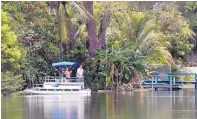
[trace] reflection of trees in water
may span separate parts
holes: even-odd
[[[170,116],[170,110],[169,112],[170,103],[171,102],[167,101],[168,105],[162,102],[166,102],[165,98],[152,97],[145,97],[148,95],[144,94],[147,92],[136,92],[132,93],[124,93],[126,94],[120,93],[115,93],[105,94],[105,103],[106,103],[105,107],[103,102],[99,107],[99,112],[97,112],[97,114],[102,115],[104,114],[100,113],[102,111],[106,108],[105,118],[103,115],[102,118],[115,119],[128,119],[132,118],[141,119],[146,119],[144,118],[150,119],[155,118],[153,117],[160,118],[161,115],[163,119],[164,118],[169,118]],[[153,103],[151,103],[152,99],[153,98],[156,98],[154,99],[153,99]],[[157,105],[158,102],[161,103]]]
[[[100,93],[92,94],[91,97],[84,97],[78,96],[72,97],[66,96],[68,97],[62,96],[38,96],[16,97],[2,98],[2,119],[49,119],[47,118],[60,119],[58,118],[67,119],[69,118],[74,119],[171,119],[169,118],[177,119],[178,117],[186,119],[196,118],[197,102],[197,91],[191,90],[171,92],[165,91],[142,92],[116,93]],[[190,109],[192,111],[186,111]]]
[[[25,109],[24,105],[23,104],[23,98],[14,97],[10,98],[11,97],[7,97],[5,98],[1,98],[1,114],[2,114],[1,118],[4,119],[25,119],[24,115]]]
[[[107,114],[109,119],[114,119],[114,110],[115,112],[114,108],[114,104],[116,100],[114,99],[114,95],[112,94],[106,94],[106,104],[108,108],[107,112],[108,110]]]
[[[79,95],[63,96],[63,95],[61,96],[46,96],[30,97],[26,98],[26,103],[28,104],[28,108],[32,111],[31,112],[29,116],[33,119],[46,119],[50,118],[57,119],[63,118],[64,119],[70,118],[68,119],[83,119],[84,117],[84,97]],[[33,112],[35,113],[32,113]]]

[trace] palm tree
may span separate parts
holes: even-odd
[[[95,20],[93,16],[93,1],[75,2],[67,2],[49,1],[51,2],[47,2],[47,3],[49,7],[49,11],[55,10],[57,22],[59,27],[59,35],[61,40],[63,44],[68,44],[70,40],[70,42],[75,42],[76,37],[79,33],[80,29],[83,28],[82,26],[86,25],[88,34],[89,48],[89,54],[90,58],[94,57],[94,54],[95,50],[100,49],[104,49],[106,44],[105,45],[106,36],[106,32],[108,24],[110,20],[110,10],[108,9],[106,9],[101,17],[99,27],[99,31],[97,36],[96,33],[96,27]],[[73,24],[72,21],[78,21],[82,24],[79,26],[78,25],[78,30],[74,30],[74,33],[72,28]],[[70,7],[77,15],[73,17],[72,17],[69,15],[68,10]],[[106,4],[105,1],[102,5],[102,7],[108,8],[111,2],[107,2]]]
[[[141,79],[140,76],[144,75],[146,74],[145,69],[149,68],[149,67],[153,62],[161,62],[161,64],[169,63],[172,64],[174,63],[171,54],[165,49],[163,49],[163,46],[165,46],[165,40],[163,40],[162,34],[160,34],[157,30],[157,26],[154,22],[154,21],[149,20],[147,15],[143,13],[139,12],[133,12],[127,13],[129,12],[123,13],[122,12],[122,16],[119,16],[115,19],[117,24],[112,24],[114,25],[110,27],[113,29],[108,35],[109,42],[108,46],[114,45],[113,49],[108,49],[107,54],[107,58],[105,54],[107,52],[103,51],[98,51],[95,60],[101,60],[101,64],[105,66],[106,66],[105,62],[106,62],[107,59],[107,64],[108,70],[110,73],[105,75],[109,75],[106,82],[109,83],[109,81],[114,81],[113,77],[116,70],[120,70],[120,74],[121,74],[119,78],[124,82],[130,82],[134,81],[139,83]],[[105,67],[104,67],[102,71],[105,72]],[[111,17],[115,17],[117,16],[113,16]],[[115,27],[113,26],[118,25]]]
[[[68,47],[71,47],[72,48],[74,45],[80,30],[85,23],[85,21],[89,19],[90,15],[83,9],[80,7],[80,3],[79,6],[76,2],[54,1],[48,1],[47,3],[49,7],[49,13],[53,13],[54,10],[55,12],[56,18],[58,26],[59,32],[60,44],[60,52],[61,58],[59,59],[63,59],[62,56],[62,49],[61,47],[64,46],[66,47],[63,47],[67,52],[70,48]],[[75,27],[73,27],[77,24],[76,21],[81,23],[77,30]],[[68,9],[72,9],[72,12],[76,12],[73,14],[71,12],[70,14]],[[76,15],[75,14],[80,17],[75,17]]]

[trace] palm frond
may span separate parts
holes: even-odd
[[[68,16],[65,9],[64,5],[60,3],[59,14],[59,25],[60,39],[61,39],[63,43],[65,43],[69,41],[70,33],[70,27],[71,23],[68,18]]]
[[[87,20],[92,19],[93,19],[93,16],[86,11],[86,10],[79,6],[76,2],[72,1],[71,3],[70,1],[70,7],[77,13],[78,19],[84,22]]]
[[[150,21],[148,21],[144,26],[144,27],[140,33],[137,39],[138,42],[140,42],[144,39],[146,39],[146,37],[149,37],[149,33],[150,33],[155,30],[157,25],[153,23]]]
[[[81,24],[83,25],[80,25],[78,29],[74,35],[74,38],[76,38],[79,34],[81,30],[82,29],[86,27],[85,24]]]

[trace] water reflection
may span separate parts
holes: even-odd
[[[27,103],[29,107],[29,112],[30,110],[28,117],[31,119],[39,118],[40,119],[84,119],[84,102],[85,98],[89,98],[79,95],[71,95],[67,96],[28,96],[24,97],[25,104],[26,103]]]
[[[122,93],[110,93],[96,94],[92,97],[104,97],[107,99],[104,101],[102,101],[98,98],[94,101],[92,102],[94,106],[94,110],[91,114],[95,116],[94,118],[97,119],[101,119],[105,118],[110,119],[127,119],[131,118],[142,119],[182,119],[180,118],[187,119],[196,119],[197,112],[195,108],[197,103],[195,101],[196,96],[194,92],[194,90],[187,90],[185,91],[174,91],[172,92],[168,91],[146,92]]]
[[[132,119],[130,118],[137,119],[197,119],[197,91],[193,90],[183,90],[181,91],[160,91],[140,92],[118,93],[95,93],[90,96],[73,95],[67,96],[30,96],[10,98],[2,98],[2,118],[5,119]]]
[[[19,97],[7,98],[9,97],[3,97],[5,98],[1,98],[1,111],[2,119],[23,119],[23,115],[24,115],[26,109],[24,108],[20,108],[24,106],[23,103],[23,99]]]

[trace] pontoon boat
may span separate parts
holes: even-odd
[[[23,93],[24,94],[28,94],[45,95],[54,95],[71,94],[86,94],[90,95],[91,94],[91,90],[89,89],[85,89],[84,86],[84,79],[82,78],[78,78],[72,77],[68,79],[70,80],[66,79],[63,75],[59,76],[49,76],[45,77],[43,84],[34,84],[32,88],[24,90]],[[54,67],[58,67],[69,66],[75,69],[77,64],[74,62],[59,62],[57,63],[53,63],[52,66]]]

